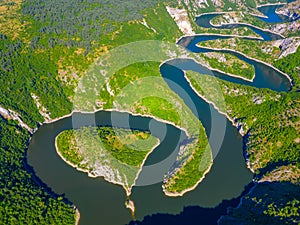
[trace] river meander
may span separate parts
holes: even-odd
[[[61,131],[73,128],[72,118],[82,122],[82,126],[93,124],[102,125],[111,125],[111,118],[121,121],[129,121],[130,128],[145,130],[150,130],[153,135],[161,139],[161,143],[147,159],[145,167],[161,161],[170,156],[175,160],[179,144],[186,136],[182,131],[175,127],[146,117],[132,116],[126,113],[101,111],[94,114],[75,113],[71,116],[59,120],[49,124],[43,124],[32,137],[27,152],[28,164],[32,166],[36,175],[56,193],[63,194],[80,209],[81,216],[80,225],[117,225],[128,224],[132,218],[129,210],[125,208],[124,203],[126,195],[122,187],[108,183],[102,178],[89,178],[86,173],[80,172],[68,165],[57,155],[54,144],[55,138]],[[245,187],[252,179],[253,175],[246,167],[245,159],[243,155],[243,138],[229,120],[196,94],[190,86],[184,76],[183,70],[192,70],[203,73],[203,67],[190,60],[184,59],[179,59],[163,64],[160,69],[162,76],[180,85],[190,97],[196,107],[198,117],[205,127],[208,136],[213,135],[209,140],[213,151],[218,147],[218,140],[219,121],[225,121],[226,126],[225,135],[220,150],[214,159],[214,163],[210,171],[196,189],[187,193],[182,197],[172,198],[164,195],[161,188],[161,182],[151,185],[133,187],[131,198],[136,204],[136,219],[143,219],[144,216],[159,213],[179,214],[187,206],[216,207],[225,199],[229,200],[239,196]],[[265,64],[250,59],[240,54],[224,50],[228,53],[233,54],[254,66],[256,75],[252,82],[237,78],[230,77],[219,72],[214,71],[215,76],[235,83],[240,83],[261,88],[268,88],[278,91],[288,91],[290,87],[290,82],[283,74]],[[184,45],[189,50],[195,52],[212,51],[195,46],[201,41],[206,39],[196,37],[183,38],[180,43]],[[172,90],[182,97],[178,91],[170,85]],[[207,38],[220,38],[210,34]],[[215,210],[218,215],[219,208]],[[120,126],[126,128],[126,124]]]

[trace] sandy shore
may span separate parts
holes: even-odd
[[[76,207],[75,221],[75,225],[79,225],[80,217],[80,213],[78,209]]]

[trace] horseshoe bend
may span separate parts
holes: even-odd
[[[299,44],[299,1],[277,2],[256,0],[242,2],[230,1],[162,1],[158,0],[136,1],[65,1],[22,0],[0,2],[0,37],[1,81],[0,124],[1,144],[0,159],[2,164],[0,202],[1,224],[79,224],[83,225],[156,224],[299,224],[299,187],[300,172],[299,165],[300,144],[299,127]]]

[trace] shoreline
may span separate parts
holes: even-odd
[[[216,11],[212,12],[202,13],[198,15],[195,15],[195,17],[196,19],[202,16],[209,15],[216,15],[220,14],[218,15],[225,14],[233,11],[221,11],[219,12]]]
[[[108,182],[112,184],[113,184],[117,185],[122,186],[126,193],[127,193],[127,191],[126,187],[119,183],[111,181],[108,181],[104,178],[106,177],[101,176],[97,176],[91,173],[88,169],[84,169],[79,167],[68,160],[64,157],[58,149],[59,149],[57,145],[57,137],[60,135],[57,135],[55,139],[55,148],[56,152],[58,155],[64,162],[78,171],[85,173],[89,176],[87,177],[94,178],[101,177],[107,181]]]
[[[260,14],[249,12],[249,15],[260,18],[263,18],[267,19],[269,17],[267,16],[266,15],[262,13]]]
[[[218,49],[220,48],[212,48],[200,46],[199,43],[195,45],[201,48],[209,50],[222,52],[223,51],[227,51],[236,53],[241,55],[251,60],[264,64],[269,67],[275,70],[286,77],[287,77],[291,84],[292,87],[293,85],[293,81],[291,77],[287,74],[281,71],[272,65],[261,60],[253,58],[241,52],[234,50],[226,48]],[[255,78],[254,76],[253,80]]]
[[[59,117],[49,120],[45,121],[40,124],[44,125],[42,124],[48,124],[53,123],[65,118],[72,116],[72,115],[74,112],[75,111],[70,111],[72,112],[63,116]]]
[[[232,38],[236,37],[237,38],[241,38],[253,40],[262,40],[264,39],[260,36],[246,36],[231,34],[226,34],[210,33],[200,33],[202,34],[190,35],[185,35],[180,38],[178,42],[184,38],[191,37],[196,37],[207,36],[211,35],[209,36],[214,36],[225,37]]]
[[[50,123],[58,121],[58,120],[66,118],[73,115],[75,113],[80,113],[93,114],[102,111],[113,112],[128,113],[134,116],[139,116],[154,119],[160,122],[172,125],[185,132],[188,137],[189,135],[188,130],[173,123],[174,122],[167,121],[148,114],[144,115],[139,113],[133,113],[129,111],[125,110],[110,109],[106,110],[101,109],[97,109],[92,112],[86,111],[74,110],[70,113],[61,117],[53,119],[52,122],[49,121],[45,123]],[[232,124],[232,125],[238,129],[232,118],[226,113],[221,111],[216,105],[216,104],[210,101],[205,97],[198,93],[198,91],[192,86],[190,81],[186,75],[186,70],[184,75],[186,80],[187,80],[191,87],[195,92],[195,93],[209,104],[213,105],[213,106],[218,112],[226,117]],[[210,170],[213,164],[212,162],[199,180],[193,187],[186,189],[181,192],[176,194],[165,191],[164,192],[167,196],[174,197],[182,196],[186,193],[193,190],[202,182],[206,175]],[[55,140],[55,146],[57,154],[68,164],[77,170],[88,174],[89,177],[93,178],[100,177],[105,178],[101,176],[97,176],[91,173],[87,170],[79,167],[71,163],[62,156],[60,152],[58,152],[56,137]],[[136,182],[144,164],[148,157],[157,146],[158,146],[160,142],[158,139],[158,143],[151,150],[144,159],[136,177],[134,181]],[[215,71],[219,71],[229,76],[237,77],[243,79],[247,81],[252,81],[255,77],[255,73],[251,80],[243,77],[238,76],[228,73],[224,73],[223,71],[209,67],[207,68]],[[128,190],[124,185],[116,182],[107,181],[113,184],[122,186],[126,193],[126,195],[128,198],[131,194],[131,189],[134,185]],[[175,59],[169,59],[162,62],[160,66],[171,61]],[[188,57],[188,59],[192,60],[196,63],[200,63],[192,57]],[[252,170],[251,169],[248,164],[248,160],[245,158],[248,169]],[[243,136],[245,135],[240,134]],[[210,49],[213,50],[215,49]]]
[[[178,44],[183,38],[187,38],[191,37],[192,38],[204,36],[212,36],[223,37],[234,38],[248,39],[250,40],[263,41],[264,39],[260,36],[259,35],[255,36],[245,36],[233,34],[228,34],[212,33],[208,33],[206,32],[204,33],[192,35],[184,35],[179,38],[176,39],[176,44],[180,46],[182,46]]]
[[[80,219],[80,210],[79,212],[78,208],[76,208],[75,219],[75,225],[79,225]]]
[[[88,169],[84,169],[79,167],[68,160],[61,154],[57,145],[57,138],[59,134],[55,137],[55,148],[56,152],[58,155],[64,162],[78,171],[85,173],[91,178],[102,178],[109,183],[115,185],[122,186],[126,193],[126,197],[127,199],[124,206],[130,210],[132,214],[132,218],[134,219],[135,208],[134,203],[133,201],[129,199],[132,189],[135,185],[137,180],[148,157],[155,149],[160,143],[160,141],[157,137],[157,142],[146,155],[144,159],[139,167],[140,167],[138,170],[133,184],[128,188],[125,185],[115,181],[107,180],[105,176],[98,176],[91,173]],[[78,209],[76,209],[76,221],[75,225],[79,225],[80,215],[80,213]],[[129,204],[126,204],[128,200]]]
[[[206,176],[209,172],[210,171],[213,164],[213,162],[211,162],[209,166],[204,172],[202,176],[197,182],[195,185],[182,191],[178,193],[174,193],[167,191],[164,189],[163,190],[164,194],[169,197],[180,197],[187,193],[188,192],[192,191],[197,188],[198,185],[204,180]]]
[[[285,5],[288,3],[285,2],[280,2],[276,3],[269,3],[258,5],[256,7],[257,9],[262,7],[269,6]]]
[[[134,182],[131,188],[130,187],[130,191],[129,195],[127,195],[128,198],[131,194],[132,189],[135,185],[137,180],[138,179],[140,174],[142,171],[142,169],[145,163],[148,158],[148,157],[155,149],[155,148],[159,146],[161,142],[159,142],[161,141],[157,138],[158,139],[156,145],[153,146],[151,150],[147,153],[143,161],[142,160],[142,164],[141,164],[136,176],[134,180]],[[134,215],[134,210],[133,213]]]
[[[280,36],[283,39],[285,39],[285,35],[284,37],[283,35],[278,33],[265,28],[258,27],[258,26],[246,23],[241,22],[239,23],[230,23],[218,24],[214,24],[210,21],[208,22],[211,24],[213,28],[222,29],[228,29],[226,28],[222,28],[222,26],[233,25],[240,25],[254,28],[260,30],[264,32],[266,32]]]
[[[188,59],[193,61],[197,64],[199,64],[209,70],[219,72],[223,74],[228,76],[237,78],[242,79],[246,81],[253,82],[253,81],[255,78],[255,73],[254,73],[252,78],[250,79],[237,75],[225,72],[221,70],[210,67],[212,66],[203,65],[198,61],[194,58],[190,57],[187,57],[183,59]],[[209,50],[217,50],[219,49],[207,48]],[[171,61],[175,59],[169,59],[171,60],[167,60],[166,63],[170,62]],[[207,47],[198,46],[202,48],[206,48]],[[277,70],[280,72],[282,71]],[[196,45],[198,48],[197,44]],[[179,59],[181,58],[176,58]],[[238,51],[237,53],[239,53]]]
[[[51,120],[46,122],[43,122],[42,125],[44,124],[48,124],[56,122],[60,120],[68,117],[72,117],[74,113],[89,114],[94,114],[100,112],[109,112],[126,113],[130,114],[133,116],[138,116],[148,118],[150,118],[158,121],[164,123],[171,125],[185,132],[188,137],[189,135],[189,134],[186,128],[180,126],[175,124],[175,123],[158,118],[152,115],[148,114],[133,113],[131,112],[126,110],[110,109],[97,109],[93,111],[90,111],[74,110],[70,113],[65,115]],[[167,59],[166,61],[168,61]]]
[[[209,24],[213,27],[211,28],[221,29],[223,28],[219,28],[223,25],[242,25],[247,26],[258,29],[262,31],[268,32],[281,36],[282,38],[286,38],[284,36],[278,33],[277,33],[265,28],[261,28],[251,24],[243,23],[231,23],[217,24],[213,24],[210,19],[209,22]],[[235,12],[233,11],[229,11],[227,12],[224,11],[220,12],[213,12],[200,14],[199,16],[196,16],[196,18],[207,15],[216,15],[216,16],[220,15]],[[257,17],[268,18],[267,16],[263,14],[263,16],[251,13],[249,14]],[[267,6],[268,4],[259,6],[255,7],[258,8],[262,6]],[[283,3],[273,3],[276,4],[285,4]]]
[[[175,127],[184,132],[185,132],[186,136],[190,136],[190,135],[187,129],[178,125],[177,126],[174,122],[163,120],[165,119],[158,118],[152,115],[147,114],[135,113],[130,112],[132,111],[126,110],[110,109],[106,109],[108,110],[102,110],[100,111],[114,112],[127,113],[132,115],[133,116],[138,116],[146,118],[150,118],[158,121],[159,122],[167,124]]]
[[[139,113],[133,113],[129,111],[125,110],[110,109],[110,110],[97,109],[92,112],[87,112],[78,110],[74,110],[70,113],[60,117],[45,121],[41,124],[49,124],[71,116],[75,113],[89,113],[93,114],[101,111],[118,112],[128,113],[134,116],[140,116],[154,119],[160,122],[166,123],[176,127],[185,132],[189,136],[188,130],[175,124],[175,123],[158,118],[152,115],[147,114],[143,115]],[[173,193],[163,190],[163,191],[166,196],[175,197],[182,196],[186,193],[193,190],[202,182],[206,175],[210,170],[213,164],[213,161],[205,171],[202,176],[193,187],[186,189],[179,193]],[[184,75],[190,86],[194,90],[197,95],[203,99],[208,103],[213,105],[216,110],[223,115],[231,122],[233,126],[237,128],[235,124],[233,119],[226,113],[221,111],[216,105],[216,104],[210,101],[200,94],[195,89],[191,84],[190,80],[186,77],[186,71]],[[262,63],[274,69],[284,75],[288,78],[291,83],[292,81],[288,74],[284,73],[273,66],[260,60],[254,59],[240,52],[234,50],[228,49],[218,49],[202,47],[211,50],[226,50],[238,53],[254,61]],[[62,155],[58,150],[57,141],[57,136],[55,139],[55,146],[57,154],[68,164],[77,170],[88,174],[88,176],[94,178],[98,177],[88,171],[77,166],[65,159]],[[258,39],[264,39],[251,36],[230,35],[220,34],[211,34],[207,33],[199,35],[187,35],[180,37],[179,41],[184,37],[201,36],[208,35],[225,36],[241,38]],[[148,157],[156,147],[161,143],[159,139],[157,143],[146,156],[141,165],[136,177],[134,181],[133,187],[141,171],[144,164]],[[213,68],[209,66],[208,69],[215,71],[221,72],[229,76],[235,77],[249,81],[253,81],[255,77],[255,73],[252,79],[248,79],[234,74],[226,73],[218,69]],[[123,184],[115,182],[108,181],[110,183],[122,186],[126,193],[127,197],[131,195],[131,187],[129,191]],[[258,29],[267,31],[278,35],[283,36],[274,32],[264,29],[249,24],[243,23],[238,23],[238,24],[256,28]],[[78,209],[76,209],[76,224],[78,224],[80,219],[80,213]],[[212,14],[223,14],[228,12],[214,12],[210,13],[206,13],[199,15]],[[160,67],[165,63],[173,59],[169,59],[164,61],[160,65]],[[246,160],[247,167],[251,170],[248,163],[248,159],[244,159]],[[211,26],[215,26],[211,21],[210,22]],[[198,63],[194,58],[189,58],[191,59]]]
[[[90,178],[96,178],[100,177],[104,179],[106,181],[112,184],[122,186],[126,193],[126,197],[129,197],[131,194],[131,190],[135,183],[138,178],[139,175],[142,170],[142,168],[146,161],[148,157],[153,151],[160,143],[160,142],[159,138],[157,142],[151,149],[147,154],[145,158],[140,166],[140,169],[139,169],[134,181],[134,182],[131,187],[127,188],[124,184],[121,183],[108,180],[103,176],[98,176],[92,173],[87,169],[84,169],[79,167],[68,160],[61,154],[57,145],[57,139],[60,134],[58,134],[55,138],[55,148],[56,152],[61,159],[70,166],[77,170],[78,171],[86,173]]]
[[[93,114],[102,111],[128,113],[134,116],[139,116],[154,119],[160,122],[166,123],[176,127],[181,130],[185,132],[188,137],[189,135],[188,130],[173,123],[174,122],[167,121],[148,114],[144,115],[139,113],[133,113],[129,111],[125,110],[110,109],[108,110],[98,109],[91,112],[74,110],[70,113],[61,117],[53,119],[49,121],[43,122],[46,124],[52,123],[57,121],[71,116],[75,113],[86,113]],[[167,196],[174,197],[182,196],[186,193],[193,190],[202,182],[206,175],[210,170],[213,163],[212,162],[199,180],[193,187],[186,189],[181,192],[176,194],[168,192],[164,190],[164,192]],[[198,92],[191,84],[190,80],[187,77],[184,70],[185,75],[184,75],[186,79],[190,85],[197,95],[203,99],[208,103],[213,105],[213,106],[219,113],[223,115],[231,122],[233,126],[237,128],[235,124],[233,119],[226,113],[221,111],[216,105],[216,104],[210,101],[200,94]],[[69,165],[77,170],[88,174],[89,177],[94,178],[99,177],[103,176],[97,176],[91,173],[87,170],[81,168],[65,159],[58,150],[56,138],[55,139],[55,146],[57,154]],[[255,61],[257,61],[265,64],[268,66],[272,67],[287,77],[291,81],[289,76],[271,65],[269,65],[263,61],[257,60],[247,56],[244,54],[234,50],[226,49],[220,49],[206,48],[212,50],[227,50],[239,53],[240,54]],[[158,142],[151,150],[147,155],[143,161],[138,173],[134,181],[138,180],[138,175],[139,175],[145,162],[148,157],[152,152],[159,144],[159,139]],[[131,190],[129,190],[122,184],[115,182],[107,181],[113,184],[122,186],[125,191],[127,196],[131,196]],[[254,80],[255,74],[251,80],[238,76],[233,76],[249,81]],[[172,60],[174,59],[169,59],[162,62],[160,66]],[[246,159],[247,168],[252,171],[250,167],[247,159]],[[200,63],[192,57],[187,57],[197,63]],[[231,77],[233,74],[225,73],[223,71],[219,71],[221,72]],[[218,71],[219,70],[210,67],[208,68],[214,71]],[[135,182],[132,187],[133,187]]]
[[[209,104],[213,105],[213,106],[218,112],[226,117],[232,124],[235,127],[242,137],[244,137],[245,134],[241,134],[237,126],[234,122],[233,118],[230,117],[227,113],[220,110],[219,107],[217,107],[215,103],[209,100],[204,96],[199,93],[192,85],[190,81],[186,75],[186,71],[184,71],[183,70],[185,79],[186,79],[190,86],[194,91],[197,95]],[[163,191],[166,196],[173,197],[178,197],[182,196],[188,192],[189,192],[197,188],[197,187],[205,178],[205,177],[209,171],[210,171],[213,164],[213,160],[205,171],[202,176],[197,182],[195,185],[182,191],[178,193],[174,193],[167,191],[164,188]],[[248,169],[252,172],[252,170],[248,164],[248,158],[243,157],[245,158],[244,159]],[[197,63],[200,63],[195,60],[195,59],[189,58],[192,60]],[[252,80],[252,82],[255,77],[255,73],[252,79]],[[248,80],[245,78],[244,78],[244,79]]]
[[[283,6],[289,4],[286,2],[280,2],[276,3],[270,3],[258,5],[257,4],[256,8],[260,13],[259,8],[260,8],[268,6]],[[250,13],[250,15],[253,15],[260,18],[267,18],[265,19],[269,18],[269,17],[262,13],[264,15],[262,16],[261,16]],[[285,14],[278,13],[277,9],[281,7],[279,7],[275,9],[275,12],[278,16],[279,14],[283,15]]]
[[[224,71],[218,69],[212,68],[211,70],[213,71],[222,73],[227,75],[228,76],[229,76],[241,79],[246,81],[253,82],[253,81],[255,77],[255,71],[251,79],[237,75],[230,73],[224,73]]]
[[[158,118],[152,115],[144,114],[137,113],[135,114],[129,111],[109,110],[98,109],[93,112],[89,112],[79,111],[74,110],[68,114],[64,115],[63,116],[45,121],[41,124],[50,124],[69,117],[72,117],[74,113],[89,113],[93,114],[102,111],[119,112],[123,113],[124,112],[134,116],[139,116],[144,117],[151,118],[163,123],[172,125],[185,132],[189,136],[187,129],[168,121]],[[213,161],[208,167],[203,174],[201,178],[194,186],[183,191],[177,194],[170,193],[163,191],[166,196],[175,197],[183,196],[186,193],[195,189],[202,182],[206,175],[212,169]],[[226,50],[238,53],[254,61],[262,63],[272,68],[277,71],[281,74],[287,77],[293,87],[293,81],[289,75],[281,71],[272,65],[265,62],[248,56],[243,53],[234,50],[228,49],[221,49],[207,48],[213,50]],[[216,103],[211,102],[201,95],[194,88],[187,77],[184,70],[184,75],[191,87],[199,97],[203,98],[207,103],[212,104],[217,111],[222,114],[237,128],[235,124],[233,119],[225,112],[221,112],[219,108],[214,104]],[[55,146],[57,154],[68,164],[77,170],[88,174],[88,176],[94,178],[99,177],[92,174],[87,170],[82,169],[66,160],[61,154],[58,150],[56,138],[59,136],[57,135],[55,139]],[[147,154],[142,163],[132,186],[129,191],[122,185],[125,191],[127,196],[131,196],[131,188],[133,187],[141,172],[144,164],[149,156],[153,151],[160,143],[160,141],[158,138],[158,143]],[[208,67],[210,70],[221,72],[226,75],[239,78],[244,80],[253,82],[256,75],[255,72],[251,80],[240,76],[228,73],[225,73],[221,70]],[[285,38],[284,36],[275,32],[262,28],[257,27],[249,24],[243,23],[238,24],[244,25],[275,34]],[[80,211],[76,207],[76,220],[75,224],[78,225],[80,218]],[[270,3],[262,5],[255,7],[257,8],[269,5],[283,5],[287,3]],[[230,12],[213,12],[209,13],[204,13],[197,17],[207,14],[212,14],[216,13],[222,15]],[[231,35],[233,37],[242,38],[248,36]],[[247,161],[246,161],[247,167],[252,171]],[[36,128],[31,135],[35,133],[39,128]],[[109,183],[120,185],[119,183],[114,183],[109,181]],[[195,62],[198,61],[192,58]],[[239,207],[242,202],[240,201]],[[217,34],[221,36],[223,34]],[[192,34],[187,36],[193,36]],[[259,39],[264,40],[260,37]],[[211,33],[207,35],[212,35]],[[211,24],[211,21],[208,22]],[[179,40],[182,38],[181,36]],[[200,47],[205,48],[207,47]],[[267,16],[264,17],[267,18]],[[253,38],[249,36],[248,37]]]
[[[233,118],[232,118],[225,112],[221,111],[219,107],[213,102],[212,102],[209,100],[204,96],[199,93],[192,85],[189,79],[186,75],[186,73],[185,72],[185,77],[190,85],[191,87],[197,95],[209,104],[211,104],[218,112],[226,117],[237,130],[244,140],[244,136],[247,134],[248,130],[245,134],[240,133],[240,131],[235,123]],[[249,169],[253,174],[254,172],[250,166],[249,157],[244,156],[245,162],[247,166],[248,170]],[[225,99],[224,100],[225,102]]]

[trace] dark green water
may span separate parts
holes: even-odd
[[[124,204],[126,197],[124,190],[119,186],[110,184],[101,178],[89,178],[85,173],[79,172],[66,164],[56,153],[54,145],[54,139],[57,134],[66,129],[72,128],[72,118],[69,117],[50,124],[43,125],[33,136],[28,149],[28,163],[33,166],[37,176],[57,193],[65,193],[66,197],[78,207],[81,213],[81,225],[88,225],[97,224],[110,225],[125,224],[129,222],[131,218],[129,210],[125,209]],[[217,205],[224,199],[230,199],[239,195],[242,191],[245,185],[251,181],[252,175],[246,168],[242,152],[243,142],[242,138],[237,131],[231,124],[227,123],[227,128],[225,138],[220,151],[214,162],[212,169],[203,182],[193,191],[180,198],[171,198],[164,196],[161,187],[161,183],[148,186],[134,187],[132,195],[132,200],[134,200],[137,208],[136,214],[137,218],[141,219],[146,215],[159,212],[178,213],[182,210],[184,206],[197,205],[205,207],[213,207]],[[167,124],[167,135],[161,145],[156,149],[154,153],[156,157],[151,158],[146,162],[149,165],[164,158],[166,154],[175,151],[176,153],[176,146],[184,136],[178,129]],[[148,118],[138,118],[132,117],[132,123],[130,124],[132,128],[147,128],[150,121]],[[109,125],[111,116],[109,112],[101,112],[96,114],[96,124]],[[94,119],[93,115],[78,115],[84,121],[83,124],[90,124]],[[118,116],[122,119],[126,119],[128,115],[121,112]],[[158,122],[158,126],[165,126]],[[159,132],[153,135],[159,136]]]

